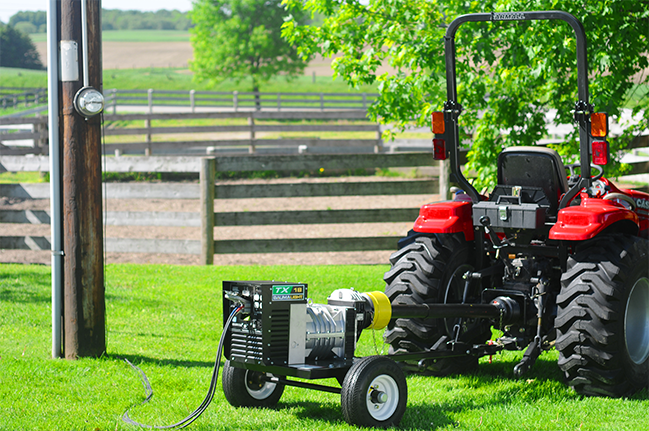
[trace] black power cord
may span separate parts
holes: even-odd
[[[228,329],[233,319],[244,307],[241,305],[232,311],[224,326],[218,347],[215,363],[210,384],[207,395],[199,406],[185,418],[180,421],[170,425],[160,426],[149,425],[140,423],[133,420],[129,416],[129,409],[123,414],[122,419],[124,422],[144,428],[164,429],[179,428],[183,428],[189,425],[201,415],[205,411],[212,401],[216,388],[223,346]],[[124,360],[134,369],[139,372],[145,389],[146,399],[140,404],[143,405],[150,401],[153,396],[153,390],[144,372],[138,367],[126,359]]]

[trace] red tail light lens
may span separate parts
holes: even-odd
[[[447,156],[446,155],[446,144],[444,139],[433,139],[434,155],[434,159],[437,160],[446,160]]]
[[[609,155],[609,151],[608,142],[604,141],[592,141],[592,158],[593,164],[598,165],[605,165],[608,163]]]

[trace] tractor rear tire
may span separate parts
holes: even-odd
[[[633,236],[618,234],[602,236],[584,244],[567,262],[567,270],[562,277],[562,290],[557,299],[558,309],[555,325],[557,332],[556,346],[559,352],[559,367],[564,373],[568,384],[582,395],[620,397],[629,395],[649,385],[649,241]]]
[[[456,303],[461,302],[464,286],[462,276],[466,271],[474,270],[474,254],[472,244],[466,241],[463,234],[444,234],[433,236],[419,236],[411,243],[394,253],[390,258],[392,268],[385,274],[386,294],[393,304],[423,304]],[[453,336],[453,328],[458,319],[410,319],[400,318],[389,323],[384,335],[385,341],[390,344],[390,353],[409,353],[430,350],[443,350],[447,348],[445,342],[437,343],[444,335],[450,341]],[[469,372],[477,368],[477,356],[468,356],[402,364],[405,370],[438,376]],[[474,344],[485,343],[491,335],[488,323],[483,320],[465,320],[459,341]],[[478,288],[469,299],[469,302],[479,302]]]

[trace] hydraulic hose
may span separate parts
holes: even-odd
[[[183,428],[189,425],[201,415],[207,408],[210,404],[213,398],[218,380],[218,374],[220,366],[220,360],[225,339],[227,332],[232,321],[237,314],[243,310],[244,306],[240,305],[232,311],[224,326],[217,350],[216,359],[208,392],[201,404],[191,413],[183,419],[171,425],[157,426],[144,424],[137,422],[130,418],[129,413],[129,409],[123,414],[122,419],[124,422],[144,428],[162,429]],[[153,396],[153,390],[145,374],[141,369],[126,359],[124,360],[134,369],[139,372],[145,389],[146,399],[140,404],[143,405],[150,401]]]

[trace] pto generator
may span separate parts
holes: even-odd
[[[308,285],[299,283],[283,283],[268,281],[227,281],[223,283],[224,295],[224,354],[227,359],[223,370],[222,385],[227,400],[235,407],[274,407],[279,400],[286,385],[341,394],[342,414],[349,423],[369,427],[386,427],[398,424],[406,409],[407,389],[404,373],[395,361],[415,360],[420,363],[469,355],[492,355],[503,348],[497,345],[475,345],[457,342],[447,351],[435,350],[419,353],[402,353],[386,356],[354,357],[356,343],[364,329],[381,330],[393,319],[408,318],[443,318],[451,316],[470,319],[483,318],[506,324],[515,323],[524,317],[517,302],[507,297],[495,297],[486,304],[391,304],[384,292],[360,293],[352,289],[337,289],[330,294],[326,304],[315,304],[307,300]],[[314,379],[335,378],[341,385],[336,387],[298,381],[291,378]],[[228,325],[228,316],[235,316]]]

